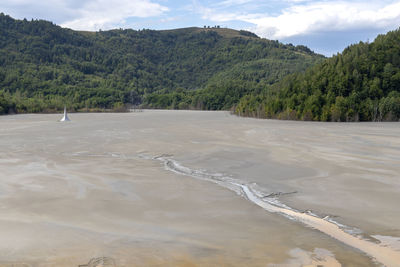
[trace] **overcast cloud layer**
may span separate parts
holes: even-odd
[[[400,0],[378,0],[362,1],[356,0],[350,1],[316,0],[224,0],[220,1],[200,0],[185,1],[181,0],[40,0],[0,0],[0,11],[17,18],[38,18],[52,21],[57,24],[77,30],[105,30],[113,28],[139,28],[162,29],[209,25],[219,25],[232,28],[250,30],[262,37],[300,44],[304,44],[318,52],[328,55],[341,51],[344,47],[352,43],[374,38],[377,34],[396,29],[400,26]]]

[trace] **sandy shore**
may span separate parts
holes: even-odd
[[[394,251],[399,242],[394,238],[400,236],[400,214],[397,204],[400,200],[400,139],[400,126],[395,123],[338,124],[276,121],[236,118],[224,112],[146,111],[141,113],[121,114],[71,114],[72,123],[57,123],[58,115],[24,115],[0,117],[0,266],[76,266],[87,263],[91,258],[104,256],[113,258],[118,266],[145,266],[149,265],[184,266],[373,266],[377,264],[367,254],[332,237],[279,214],[269,212],[249,201],[242,195],[211,182],[179,174],[166,169],[163,162],[154,158],[163,155],[190,169],[216,174],[252,184],[255,189],[298,211],[310,210],[312,214],[348,226],[346,230],[354,236],[360,235],[374,244],[381,242]]]

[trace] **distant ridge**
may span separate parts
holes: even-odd
[[[208,28],[202,27],[189,27],[185,28],[182,28],[165,30],[161,30],[161,32],[166,32],[187,33],[192,33],[211,32],[215,32],[219,34],[221,36],[225,38],[251,38],[260,39],[260,37],[253,33],[249,31],[242,30],[238,30],[227,28],[219,27],[221,28],[213,27]]]
[[[239,101],[240,97],[276,82],[286,75],[297,71],[301,71],[321,60],[323,56],[314,53],[305,46],[286,45],[278,42],[260,38],[251,32],[222,28],[208,28],[194,27],[164,31],[146,30],[116,29],[107,31],[91,32],[73,31],[43,20],[16,20],[4,14],[0,14],[0,113],[51,112],[62,111],[64,102],[73,110],[119,110],[139,105],[143,107],[164,108],[228,109]]]

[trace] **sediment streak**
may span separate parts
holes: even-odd
[[[400,252],[390,247],[381,245],[364,239],[359,236],[353,235],[344,231],[342,227],[330,220],[308,213],[299,212],[276,201],[276,198],[267,198],[253,189],[254,185],[246,183],[222,174],[214,174],[199,170],[194,170],[183,166],[175,160],[171,159],[169,155],[163,155],[152,158],[164,162],[165,168],[170,171],[195,178],[216,183],[219,185],[231,190],[247,199],[251,202],[269,212],[281,214],[292,219],[300,222],[307,226],[320,231],[345,244],[357,249],[371,257],[378,262],[388,267],[396,267],[400,266]]]

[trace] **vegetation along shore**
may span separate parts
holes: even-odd
[[[326,58],[301,45],[295,46],[261,38],[251,32],[220,28],[187,28],[161,31],[149,30],[125,30],[121,29],[93,32],[75,31],[57,26],[50,22],[41,20],[16,20],[5,14],[0,13],[0,114],[51,112],[61,111],[66,103],[71,111],[93,111],[110,110],[121,111],[132,106],[139,106],[143,108],[217,110],[231,110],[237,115],[264,118],[325,121],[398,121],[400,117],[400,31],[396,30],[377,37],[374,42],[351,45],[340,54]]]

